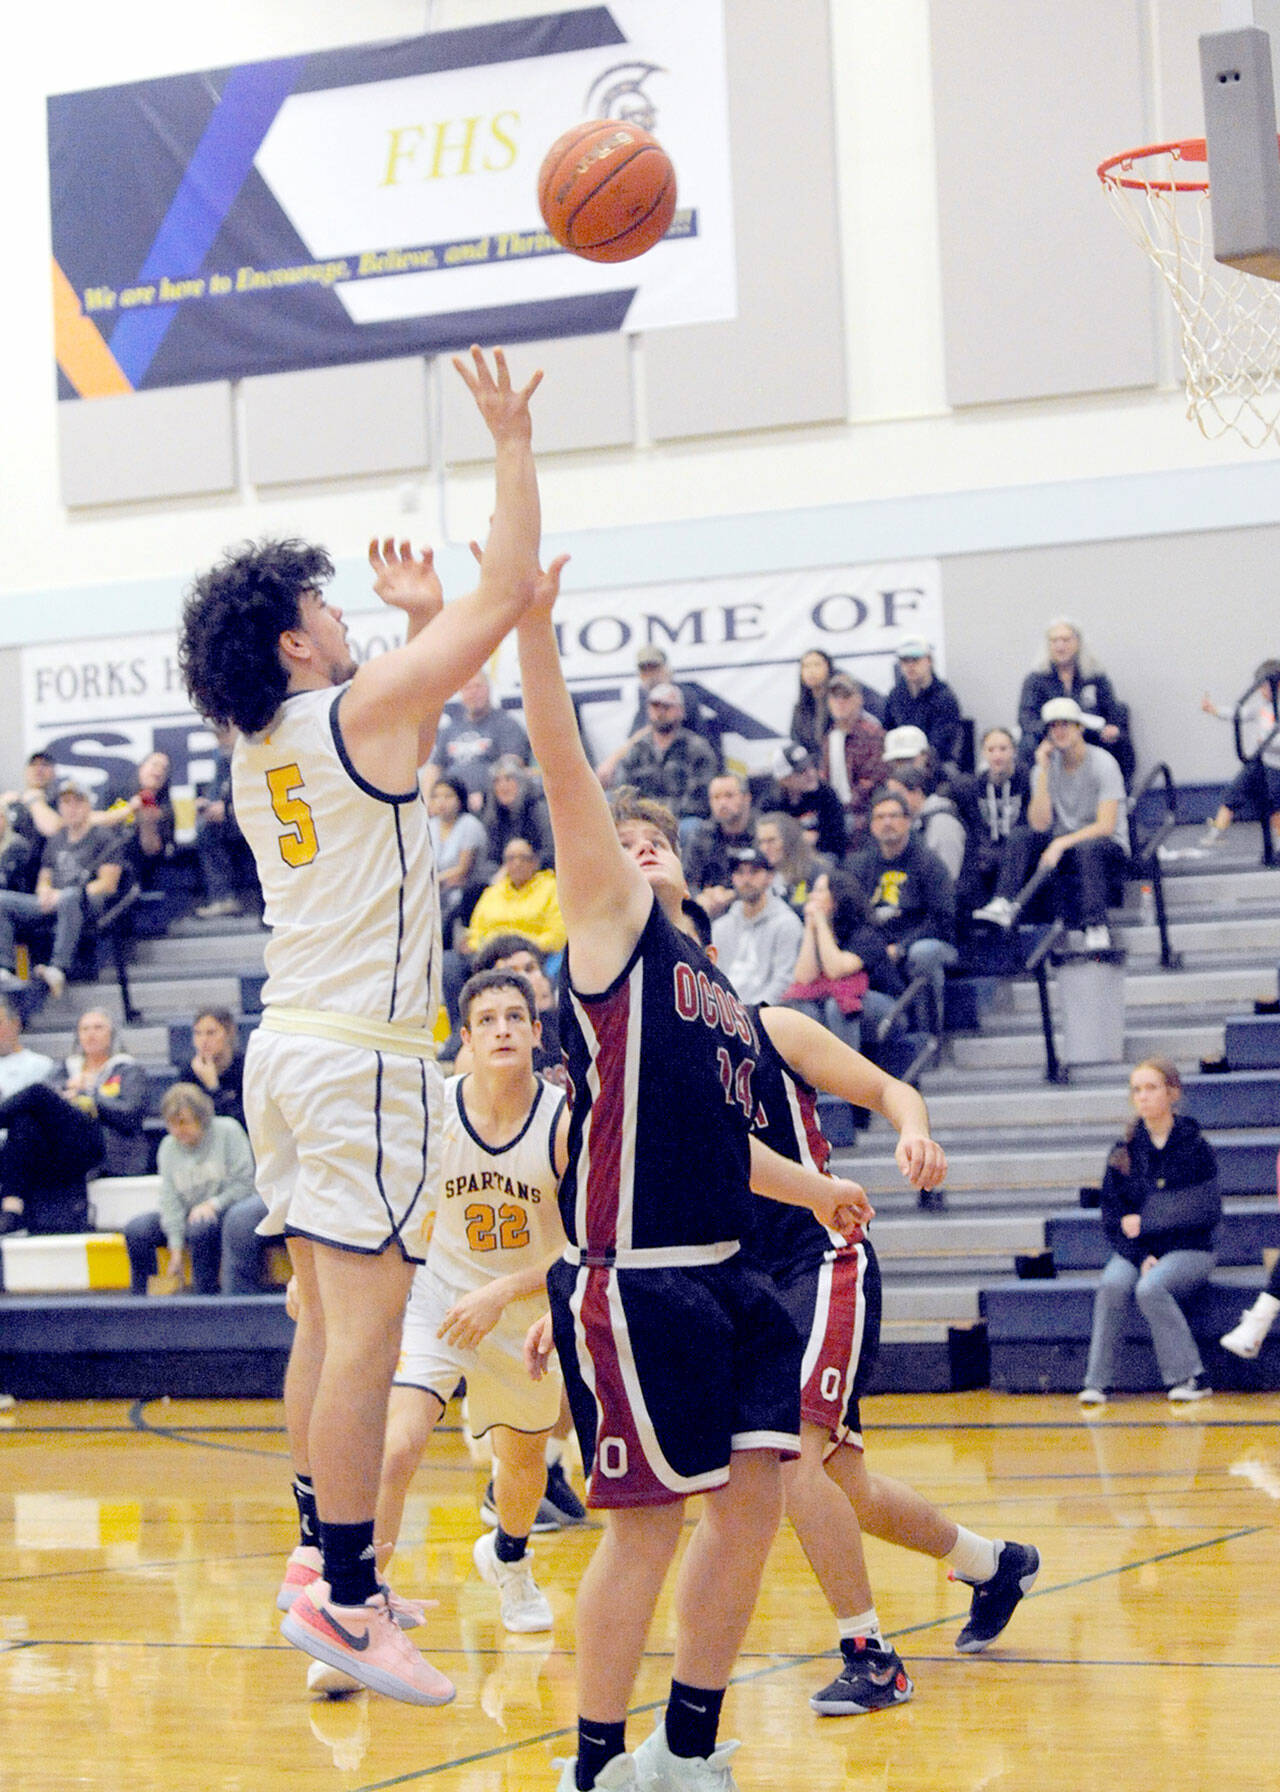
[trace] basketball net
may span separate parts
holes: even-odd
[[[1121,221],[1156,266],[1172,297],[1179,321],[1188,415],[1209,440],[1233,431],[1254,449],[1280,437],[1280,283],[1244,273],[1214,260],[1205,140],[1192,139],[1131,150],[1101,163],[1097,172]]]

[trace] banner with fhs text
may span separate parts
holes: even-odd
[[[635,651],[653,643],[665,650],[675,677],[715,710],[724,729],[724,754],[733,767],[752,773],[767,772],[778,744],[787,738],[799,687],[799,657],[814,647],[868,685],[887,693],[894,681],[896,644],[909,635],[923,636],[933,646],[935,670],[945,675],[940,564],[926,560],[722,578],[597,591],[566,590],[557,605],[556,624],[562,661],[593,761],[600,761],[627,737],[639,698]],[[101,793],[132,789],[132,768],[153,747],[169,754],[174,784],[200,784],[212,776],[214,737],[186,700],[171,632],[30,647],[22,651],[23,733],[28,746],[51,752],[64,774],[79,776]],[[332,589],[347,621],[353,656],[359,662],[399,644],[404,632],[399,612],[368,608],[367,569],[343,562]],[[509,636],[489,665],[495,700],[520,712],[520,685],[515,643]]]
[[[55,329],[60,397],[97,397],[156,387],[521,340],[702,322],[735,316],[736,300],[722,0],[614,0],[507,22],[52,97],[48,103]],[[561,251],[539,220],[535,182],[544,153],[565,130],[587,117],[625,118],[657,134],[677,168],[679,207],[668,238],[633,263],[593,264]]]

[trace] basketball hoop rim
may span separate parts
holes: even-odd
[[[1104,186],[1138,191],[1203,192],[1208,190],[1207,151],[1205,138],[1177,140],[1139,147],[1118,153],[1099,164],[1095,173]],[[1165,178],[1158,179],[1130,173],[1136,163],[1160,156],[1166,156],[1175,162],[1206,163],[1206,173],[1203,179],[1182,181]]]

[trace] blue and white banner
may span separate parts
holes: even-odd
[[[721,578],[596,591],[565,590],[556,608],[556,625],[562,661],[593,759],[600,761],[626,738],[637,704],[636,649],[653,642],[663,648],[680,683],[695,686],[721,717],[726,755],[735,768],[766,772],[778,742],[786,738],[799,689],[798,663],[805,650],[819,647],[839,666],[883,693],[892,687],[897,642],[912,634],[929,639],[939,675],[946,673],[940,565],[935,559]],[[24,739],[52,754],[62,769],[104,789],[128,784],[129,769],[153,747],[169,754],[176,784],[198,783],[211,776],[213,736],[190,708],[182,685],[172,633],[27,647],[21,652]],[[400,643],[404,620],[397,611],[367,608],[367,570],[341,566],[334,590],[342,604],[355,658],[362,661]],[[490,663],[495,699],[519,712],[520,683],[514,638],[507,637]]]
[[[60,96],[48,100],[55,323],[61,397],[90,396],[496,342],[693,323],[733,317],[736,306],[722,0],[613,0],[503,23]],[[623,117],[655,132],[677,168],[678,212],[666,240],[638,260],[610,267],[562,252],[540,223],[536,198],[537,169],[554,139],[588,117]]]

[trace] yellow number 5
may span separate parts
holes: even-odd
[[[311,812],[306,802],[290,793],[304,786],[300,767],[294,763],[269,770],[266,775],[274,813],[289,831],[281,835],[278,842],[282,858],[293,869],[311,862],[317,855],[319,848]]]

